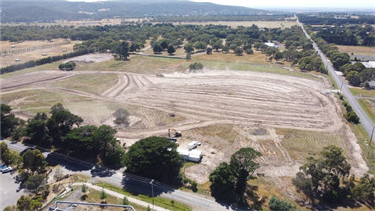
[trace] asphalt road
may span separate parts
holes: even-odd
[[[300,23],[298,19],[297,20],[297,21],[300,27],[301,27],[307,38],[311,40],[313,44],[315,51],[317,51],[326,67],[328,69],[329,73],[338,86],[340,86],[342,94],[346,97],[347,101],[348,101],[359,118],[362,125],[365,129],[369,136],[371,137],[372,132],[374,127],[373,123],[369,117],[360,105],[357,100],[350,91],[348,87],[342,78],[336,73],[334,68],[332,65],[323,53],[318,47],[317,45],[311,38],[305,30],[303,26],[304,25]]]
[[[116,186],[123,187],[127,190],[141,194],[148,195],[152,195],[150,179],[128,174],[124,175],[122,170],[114,170],[103,167],[84,161],[57,153],[53,152],[52,153],[42,149],[42,151],[48,162],[60,165],[64,173],[69,174],[82,174],[91,177],[91,183],[98,181],[102,181]],[[155,181],[153,184],[154,196],[159,196],[183,203],[192,206],[194,210],[210,210],[214,211],[229,210],[248,210],[246,209],[240,209],[231,207],[227,205],[216,202],[214,199],[205,197],[200,195],[177,190],[169,186]],[[21,152],[30,147],[28,147],[20,143],[13,143],[6,140],[1,140],[7,143],[10,149]]]
[[[24,191],[26,190],[22,190],[18,192],[16,191],[18,188],[20,184],[15,183],[15,179],[13,178],[15,175],[14,173],[13,175],[9,172],[4,174],[0,173],[0,191],[1,189],[0,196],[0,210],[4,210],[3,209],[8,206],[16,205],[17,201],[21,196],[21,195],[25,195],[28,193]]]

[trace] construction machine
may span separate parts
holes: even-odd
[[[171,137],[169,138],[174,137],[180,137],[182,135],[181,132],[182,131],[178,131],[174,129],[168,129],[168,137]]]

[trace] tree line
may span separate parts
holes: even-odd
[[[155,18],[150,21],[152,22],[200,22],[215,21],[213,22],[220,21],[284,21],[286,17],[287,18],[292,16],[291,15],[283,14],[279,14],[281,15],[275,14],[277,15],[250,15],[252,16],[246,15],[229,15],[231,16],[226,15],[206,16],[163,16],[155,17]]]
[[[315,25],[335,25],[356,24],[375,24],[375,20],[373,16],[369,15],[357,15],[360,17],[356,18],[349,17],[352,16],[348,14],[336,13],[319,13],[317,14],[312,14],[314,15],[308,14],[300,14],[298,15],[299,21],[306,24]],[[335,15],[339,15],[337,16],[343,15],[347,17],[343,19],[334,17]]]
[[[313,34],[311,34],[314,40],[325,55],[329,57],[330,61],[335,69],[341,71],[344,75],[351,85],[358,86],[364,86],[369,88],[368,82],[375,78],[375,68],[366,68],[363,64],[358,62],[354,64],[351,64],[350,58],[349,54],[339,52],[338,47],[333,44],[330,44],[323,39],[319,37],[317,37]],[[307,29],[311,32],[309,28]]]
[[[320,37],[329,43],[332,43],[340,45],[366,46],[375,46],[375,28],[370,25],[363,26],[361,25],[350,25],[336,26],[334,27],[311,27],[310,26],[311,30],[317,31],[316,37]]]

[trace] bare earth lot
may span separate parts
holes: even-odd
[[[189,63],[183,60],[137,56],[132,57],[129,62],[115,61],[106,54],[89,55],[73,58],[77,63],[76,70],[67,72],[55,70],[58,63],[50,64],[33,69],[3,75],[0,80],[1,86],[1,100],[12,106],[16,115],[26,120],[38,112],[48,112],[53,105],[60,102],[72,112],[82,117],[86,124],[100,125],[104,124],[113,125],[113,113],[119,108],[125,108],[130,114],[130,127],[118,129],[117,137],[128,146],[142,138],[154,135],[166,137],[168,128],[174,128],[182,131],[182,137],[178,139],[178,143],[182,148],[195,139],[203,144],[197,148],[205,154],[200,164],[188,165],[185,169],[186,176],[198,182],[201,188],[209,187],[208,176],[220,162],[229,161],[231,155],[239,149],[245,147],[252,147],[263,154],[257,160],[262,166],[256,173],[265,173],[265,181],[281,190],[281,194],[293,199],[299,198],[290,185],[290,180],[309,156],[317,156],[324,147],[332,144],[342,147],[352,166],[351,173],[360,176],[368,170],[356,138],[341,116],[339,104],[333,94],[322,94],[321,90],[330,88],[328,80],[308,74],[283,69],[276,65],[265,62],[262,55],[257,55],[238,57],[216,53],[210,57],[205,55],[194,57],[193,61],[202,62],[207,69],[197,73],[189,73],[185,70]],[[157,77],[155,73],[164,73]]]

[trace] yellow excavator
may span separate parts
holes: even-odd
[[[181,131],[178,131],[174,129],[168,129],[168,136],[169,138],[176,137],[181,137],[182,133],[181,135]]]

